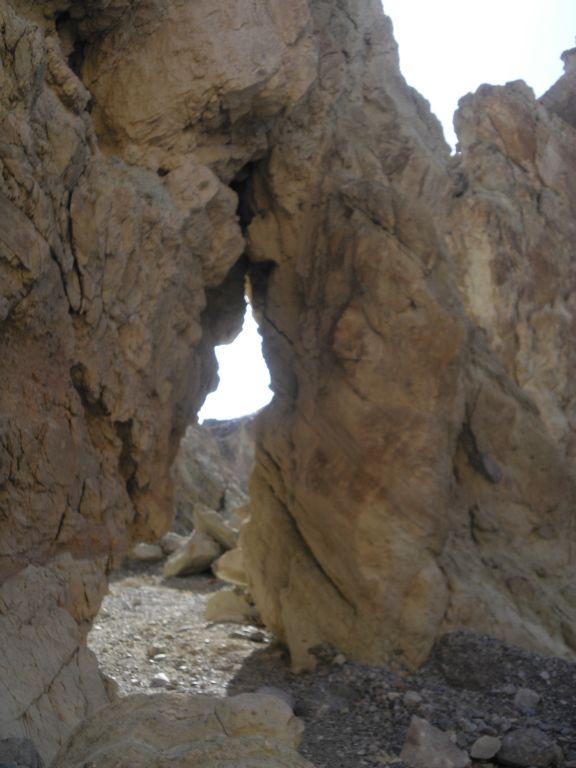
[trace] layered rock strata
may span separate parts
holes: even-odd
[[[572,72],[539,104],[523,84],[486,88],[463,101],[457,122],[461,152],[453,159],[425,100],[404,84],[391,28],[377,0],[264,0],[90,0],[37,3],[0,1],[0,580],[4,582],[0,616],[9,626],[0,726],[6,735],[32,736],[46,758],[107,695],[82,639],[100,600],[107,572],[132,541],[156,538],[166,529],[172,508],[170,467],[186,425],[215,381],[213,345],[232,337],[242,321],[246,272],[259,316],[277,398],[259,421],[257,466],[252,485],[253,520],[243,538],[252,589],[267,624],[289,644],[297,667],[310,663],[309,647],[326,641],[361,659],[422,661],[436,635],[456,625],[479,629],[548,651],[572,654],[574,509],[573,270],[576,140],[568,106]],[[45,659],[22,605],[42,588],[59,609],[56,635],[67,634],[66,651]],[[39,665],[38,680],[23,680],[15,703],[9,681],[21,673],[11,648],[24,634]],[[61,674],[67,678],[66,697],[58,695]]]

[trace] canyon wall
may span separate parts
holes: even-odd
[[[104,592],[107,574],[133,541],[158,537],[173,513],[170,467],[187,424],[216,380],[213,346],[233,337],[242,322],[246,274],[259,318],[276,398],[259,420],[257,460],[251,488],[253,517],[243,536],[253,591],[266,622],[290,647],[296,667],[311,664],[310,647],[328,641],[351,655],[373,661],[421,662],[439,633],[456,626],[479,629],[554,653],[573,653],[574,457],[573,333],[576,135],[571,113],[572,69],[539,104],[524,84],[488,88],[463,100],[457,121],[461,152],[453,158],[425,101],[402,80],[392,29],[377,0],[234,0],[51,0],[0,0],[0,666],[0,733],[30,736],[49,760],[75,726],[111,696],[84,641]]]
[[[576,160],[576,136],[566,108],[574,81],[567,53],[568,74],[539,103],[524,82],[485,87],[461,100],[455,123],[459,138],[459,153],[450,158],[437,126],[420,99],[401,82],[395,48],[386,20],[364,13],[337,14],[328,4],[317,4],[316,24],[323,49],[318,83],[305,116],[293,115],[282,125],[269,160],[254,178],[255,216],[248,229],[249,256],[271,262],[261,320],[277,398],[260,420],[257,466],[252,482],[253,523],[243,536],[254,594],[266,620],[288,643],[297,669],[315,663],[308,649],[327,641],[356,658],[422,663],[437,635],[456,627],[476,629],[546,652],[572,655],[576,649],[572,625],[576,601],[574,578],[574,371],[576,188],[570,171]]]

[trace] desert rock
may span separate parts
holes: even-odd
[[[214,573],[218,578],[241,587],[247,587],[247,581],[244,554],[241,548],[236,548],[223,553],[212,565],[212,569]]]
[[[210,536],[220,544],[225,550],[231,550],[238,546],[239,531],[224,519],[223,516],[214,510],[203,507],[196,507],[193,514],[194,524],[194,529],[200,533],[204,533]]]
[[[170,766],[192,768],[231,767],[240,763],[260,768],[307,768],[311,766],[291,748],[298,740],[298,725],[288,705],[275,697],[258,694],[247,694],[222,700],[211,697],[197,697],[178,694],[158,694],[153,696],[138,695],[127,697],[115,705],[102,709],[74,734],[69,744],[56,759],[53,768],[70,768],[91,763],[96,768],[126,768],[130,766]]]
[[[467,754],[456,746],[450,736],[421,718],[413,717],[406,735],[406,741],[401,754],[401,759],[411,768],[470,768],[471,762]]]
[[[216,541],[206,534],[195,531],[181,548],[175,551],[164,564],[164,575],[168,578],[174,576],[185,576],[190,574],[199,573],[209,569],[211,565],[222,553],[222,548]]]
[[[574,52],[565,55],[566,75],[540,102],[524,83],[482,87],[462,100],[456,120],[460,152],[453,158],[427,103],[404,82],[391,27],[378,0],[227,1],[51,0],[45,3],[0,0],[0,360],[0,582],[7,591],[6,691],[1,697],[3,734],[19,737],[27,726],[42,756],[48,760],[70,731],[109,696],[84,643],[109,574],[135,542],[157,542],[169,525],[173,507],[172,466],[186,428],[216,381],[214,345],[232,339],[242,323],[247,283],[263,334],[276,399],[256,420],[256,468],[250,486],[252,519],[240,535],[250,587],[266,625],[291,648],[295,669],[313,665],[312,648],[330,643],[351,659],[420,665],[439,636],[455,627],[481,630],[548,653],[574,655],[576,596],[572,569],[576,400],[575,300],[576,140],[572,117]],[[26,604],[55,605],[48,658],[41,627],[27,631]],[[19,677],[22,646],[39,663],[35,678]],[[228,486],[215,505],[226,509]]]
[[[245,594],[226,589],[227,590],[221,590],[211,595],[207,602],[205,613],[206,620],[210,622],[222,622],[245,623],[256,620],[258,612],[254,605],[250,603]]]

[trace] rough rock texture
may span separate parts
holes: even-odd
[[[229,520],[235,510],[248,502],[248,482],[254,463],[254,438],[252,434],[253,417],[245,417],[238,419],[220,422],[208,421],[200,425],[196,424],[189,426],[181,443],[173,468],[175,503],[175,523],[178,530],[187,531],[199,524],[195,513],[200,508],[207,508],[218,512],[221,517]]]
[[[232,768],[241,764],[255,768],[306,768],[311,765],[292,750],[299,744],[302,729],[301,721],[294,717],[290,706],[276,697],[262,694],[245,694],[222,700],[211,697],[190,696],[172,693],[152,696],[140,695],[125,697],[121,702],[101,710],[76,732],[53,764],[54,768],[72,768],[88,764],[96,768],[131,768],[135,766],[155,766],[181,768]]]
[[[570,125],[537,101],[523,83],[483,88],[462,101],[456,121],[461,153],[451,159],[425,104],[402,83],[389,25],[377,15],[377,5],[317,3],[313,13],[322,51],[319,79],[306,111],[289,117],[276,136],[274,151],[253,177],[254,216],[248,228],[250,258],[267,262],[268,280],[257,297],[276,399],[258,421],[257,469],[251,485],[253,520],[243,539],[253,594],[265,620],[291,647],[297,668],[314,663],[306,649],[326,640],[350,655],[376,661],[400,652],[410,665],[427,657],[433,637],[453,627],[470,627],[549,652],[572,655],[576,647],[572,626],[576,606],[573,575],[574,441],[574,261],[576,189],[571,171],[576,161],[576,133]]]
[[[70,555],[61,555],[48,566],[30,565],[0,587],[0,734],[4,737],[9,735],[29,739],[38,746],[46,759],[50,760],[65,741],[76,725],[109,700],[108,692],[98,670],[94,655],[85,645],[85,637],[103,596],[103,584],[100,564],[89,561],[73,560]]]
[[[11,598],[1,604],[1,619],[12,623],[2,704],[7,736],[32,734],[44,758],[106,692],[84,648],[84,628],[97,609],[107,572],[132,543],[159,538],[172,512],[170,467],[187,424],[215,381],[213,345],[233,337],[242,321],[246,272],[263,331],[276,399],[259,420],[257,466],[252,485],[254,515],[243,541],[251,587],[267,624],[290,645],[296,667],[312,663],[308,648],[327,640],[350,656],[379,662],[397,654],[412,665],[424,659],[437,635],[453,627],[472,627],[557,654],[574,653],[574,578],[575,280],[576,136],[569,108],[574,56],[567,55],[567,75],[539,104],[523,83],[481,90],[463,100],[457,120],[461,153],[452,159],[436,119],[400,75],[392,30],[378,0],[79,0],[0,0],[0,581]],[[33,598],[49,593],[56,568],[60,607],[54,655],[46,658],[24,615],[29,578],[37,579]],[[21,635],[40,666],[34,677],[23,676],[16,705],[9,692],[21,674],[18,651]],[[84,660],[83,673],[72,673],[66,694],[57,681],[71,659]],[[40,718],[34,709],[46,691],[53,692]]]
[[[409,768],[470,768],[471,762],[468,754],[456,746],[454,734],[448,734],[433,726],[424,719],[414,716],[406,733],[406,740],[400,757]]]

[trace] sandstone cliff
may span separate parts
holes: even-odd
[[[246,272],[259,313],[276,399],[259,420],[256,470],[252,483],[253,521],[244,535],[254,593],[267,623],[289,644],[297,666],[309,663],[308,647],[325,640],[360,658],[382,661],[397,653],[412,664],[424,659],[435,636],[452,627],[472,627],[559,654],[573,653],[574,439],[573,333],[576,135],[571,115],[572,69],[539,104],[524,84],[482,89],[462,102],[457,122],[461,153],[452,158],[426,102],[403,82],[391,27],[377,0],[237,0],[104,0],[0,1],[0,569],[2,642],[0,728],[5,734],[32,734],[46,758],[107,695],[82,639],[101,599],[106,573],[133,540],[155,538],[167,527],[172,509],[170,467],[187,424],[215,380],[213,345],[232,337],[242,321]],[[67,652],[43,654],[42,614],[33,619],[25,611],[31,593],[59,606],[50,636],[68,638]],[[12,690],[20,668],[16,648],[25,634],[40,672]]]

